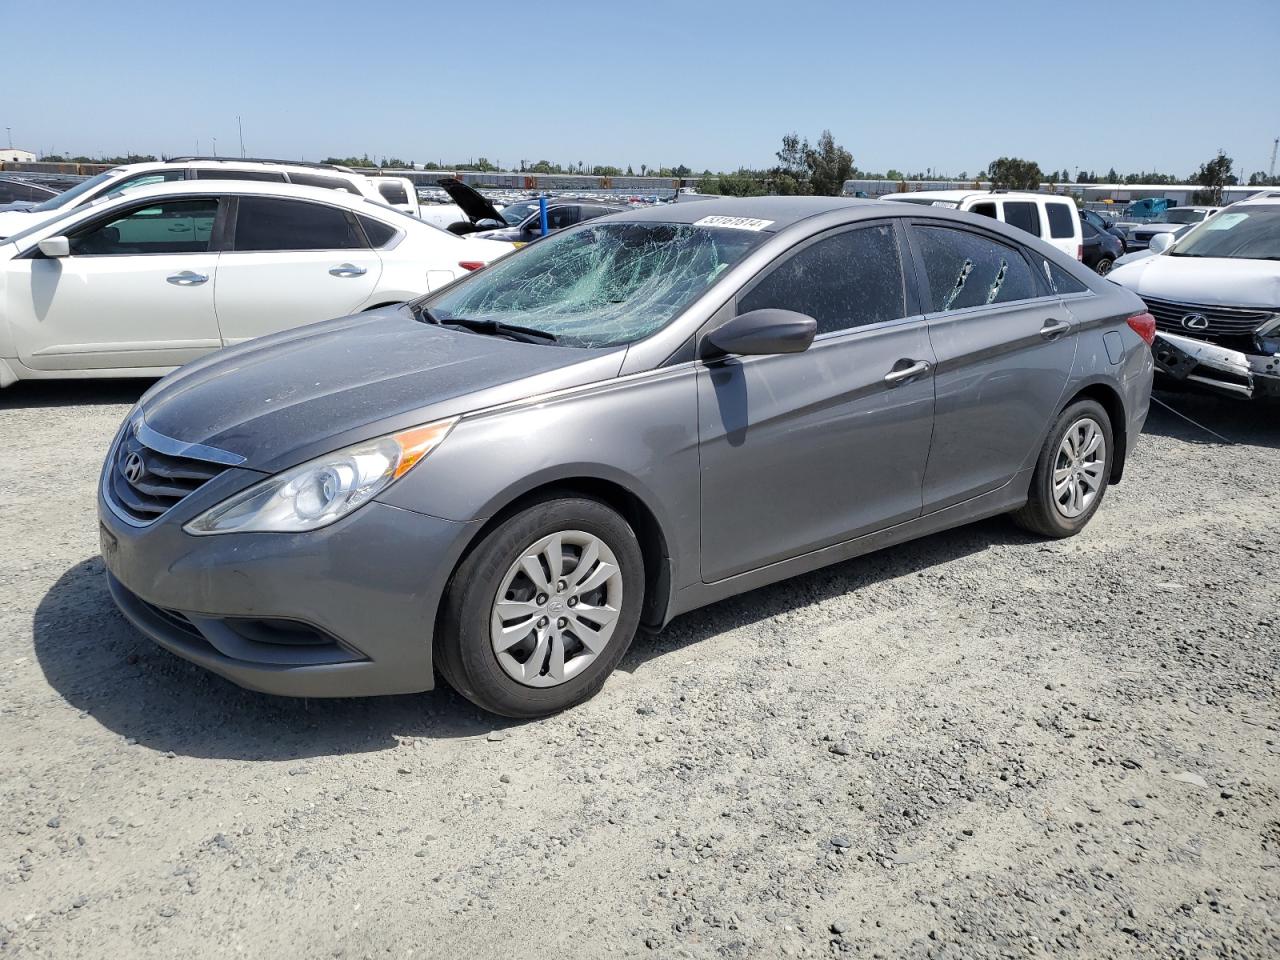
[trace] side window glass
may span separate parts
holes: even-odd
[[[94,256],[193,253],[207,252],[219,201],[212,198],[166,201],[130,211],[104,222],[100,222],[68,237],[72,255]]]
[[[946,227],[921,226],[913,228],[925,266],[934,312],[942,312],[1040,297],[1041,292],[1024,257],[1017,249],[979,235]]]
[[[1074,208],[1064,203],[1051,202],[1046,204],[1051,238],[1066,239],[1074,237],[1074,226],[1073,221],[1077,218]]]
[[[126,190],[154,184],[181,180],[185,179],[185,169],[173,169],[136,174],[114,183],[104,195],[114,197]]]
[[[811,244],[777,266],[738,301],[738,313],[767,308],[788,309],[817,319],[819,334],[897,319],[906,315],[903,275],[896,234],[891,225],[874,225],[844,232]]]
[[[578,221],[579,208],[566,206],[552,209],[548,213],[548,223],[549,229],[556,230],[571,226]]]
[[[205,180],[276,182],[284,182],[285,178],[283,173],[263,171],[258,171],[212,168],[201,168],[196,171],[196,179]]]
[[[1056,264],[1045,259],[1044,264],[1045,272],[1054,291],[1060,295],[1089,292],[1089,287]]]
[[[238,251],[329,250],[365,247],[364,239],[344,210],[319,203],[263,197],[241,196],[236,220],[234,249]]]
[[[1003,201],[1004,221],[1010,225],[1026,231],[1035,236],[1041,236],[1039,212],[1036,203],[1032,201]]]
[[[996,219],[997,217],[996,207],[994,202],[984,202],[975,204],[971,207],[969,212],[980,215]]]
[[[381,248],[391,241],[397,232],[394,228],[382,222],[366,216],[357,216],[371,245],[375,248]]]
[[[408,204],[409,200],[406,191],[402,185],[394,182],[378,182],[377,187],[382,197],[390,204]]]

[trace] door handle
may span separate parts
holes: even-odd
[[[345,263],[329,268],[329,274],[335,277],[346,278],[358,277],[367,273],[367,269],[350,263]]]
[[[1048,319],[1042,327],[1039,332],[1042,337],[1049,340],[1053,340],[1065,333],[1070,329],[1070,324],[1064,321],[1053,319]]]
[[[208,279],[208,275],[200,274],[189,270],[185,270],[173,275],[167,277],[167,282],[180,286],[193,286],[205,283]]]
[[[906,368],[892,370],[884,376],[884,382],[890,386],[895,386],[927,372],[932,367],[928,361],[916,361]]]

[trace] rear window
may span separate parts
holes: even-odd
[[[1074,237],[1074,221],[1078,219],[1074,206],[1062,203],[1053,202],[1046,205],[1051,238],[1060,239],[1068,239]]]
[[[1026,231],[1035,236],[1041,236],[1039,212],[1037,205],[1034,201],[1004,201],[1003,205],[1005,222],[1010,225]]]

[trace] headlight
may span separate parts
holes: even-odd
[[[235,532],[299,532],[313,530],[332,523],[366,503],[421,460],[446,437],[458,418],[454,418],[421,426],[342,449],[293,468],[245,489],[187,523],[183,529],[195,536]]]

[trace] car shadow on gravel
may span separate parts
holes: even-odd
[[[1280,450],[1280,402],[1242,400],[1190,391],[1157,390],[1152,393],[1153,403],[1143,432],[1195,444],[1220,445],[1224,442]]]
[[[394,749],[405,738],[441,739],[479,737],[520,723],[481,712],[445,686],[426,694],[386,697],[299,700],[249,692],[156,646],[125,621],[109,598],[101,559],[94,556],[67,570],[43,597],[33,617],[34,654],[49,684],[71,705],[123,737],[153,751],[191,757],[275,761]],[[1038,542],[1000,517],[878,552],[729,599],[679,617],[657,635],[641,634],[618,669],[632,674],[646,662],[692,646],[715,635],[830,599],[876,582],[911,576],[923,570],[997,545]]]
[[[68,569],[42,598],[33,617],[34,653],[49,684],[71,705],[119,735],[158,752],[194,757],[248,760],[284,760],[375,751],[397,747],[404,738],[454,738],[484,736],[513,722],[483,713],[445,687],[423,695],[340,699],[294,699],[247,691],[160,648],[134,629],[117,611],[108,593],[102,560],[95,556]]]
[[[29,409],[109,405],[133,405],[153,383],[155,379],[113,379],[98,380],[22,381],[0,391],[0,409]]]

